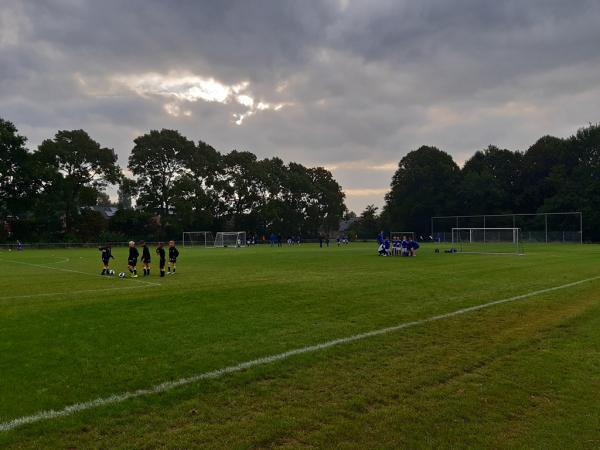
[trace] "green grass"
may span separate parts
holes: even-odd
[[[354,244],[347,247],[322,249],[312,244],[294,248],[182,249],[177,276],[159,279],[155,261],[151,281],[161,286],[101,277],[98,250],[38,250],[0,254],[0,422],[113,394],[147,387],[293,349],[419,319],[600,275],[600,246],[527,246],[527,256],[458,255],[434,254],[432,247],[423,246],[417,258],[377,258],[373,244]],[[599,280],[311,353],[168,391],[0,432],[1,448],[153,448],[399,448],[489,447],[512,448],[598,448],[600,444],[600,284]],[[116,271],[125,269],[125,249],[114,249]]]

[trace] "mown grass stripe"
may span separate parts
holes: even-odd
[[[319,351],[336,346],[390,333],[396,331],[473,312],[501,304],[520,300],[572,287],[600,279],[600,275],[557,286],[534,291],[516,296],[461,309],[419,320],[400,324],[304,347],[291,350],[281,353],[244,362],[231,366],[171,381],[167,381],[151,387],[128,392],[119,393],[85,402],[77,403],[65,407],[59,410],[50,410],[42,411],[32,415],[20,417],[0,424],[0,431],[9,431],[24,425],[71,415],[75,413],[125,401],[130,399],[168,391],[178,387],[210,379],[218,378],[224,375],[241,371],[245,369],[268,364],[287,359],[293,356]]]

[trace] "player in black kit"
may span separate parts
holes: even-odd
[[[99,251],[101,251],[101,256],[103,264],[103,269],[101,275],[109,275],[111,274],[109,264],[110,257],[114,259],[114,256],[112,254],[111,247],[110,245],[106,245],[105,247],[101,247],[100,246]]]
[[[144,278],[150,275],[150,264],[151,260],[150,251],[145,242],[146,241],[140,241],[140,245],[142,246],[142,261],[144,274]]]
[[[159,261],[160,277],[164,277],[165,275],[166,253],[162,242],[160,242],[157,247],[156,252],[159,256]]]
[[[129,270],[132,275],[130,276],[133,278],[137,278],[137,258],[139,257],[139,253],[136,247],[135,246],[135,242],[130,240],[129,244],[129,248],[128,267]]]
[[[172,240],[170,241],[169,242],[169,257],[168,274],[175,274],[176,268],[177,257],[179,256],[179,252],[175,246],[175,242]],[[171,271],[172,268],[172,273]]]

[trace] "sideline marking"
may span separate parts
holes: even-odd
[[[69,416],[78,412],[124,401],[130,399],[168,391],[178,387],[195,383],[202,380],[215,379],[227,374],[238,372],[246,369],[287,359],[296,355],[314,352],[336,346],[390,333],[396,331],[488,308],[492,306],[524,299],[539,295],[564,289],[600,279],[600,275],[585,279],[512,297],[465,308],[419,320],[413,321],[329,341],[243,362],[238,364],[172,381],[167,381],[152,387],[114,394],[89,401],[72,404],[58,410],[45,410],[32,415],[20,417],[0,424],[0,432],[11,430],[24,425],[46,420],[62,417]]]
[[[8,260],[4,259],[0,259],[0,261],[11,263],[15,263],[35,267],[48,269],[74,273],[82,274],[90,276],[94,276],[96,277],[101,275],[69,269],[62,268],[30,263],[19,261]],[[160,286],[163,284],[128,278],[124,278],[127,280],[144,284],[152,285],[156,286]]]

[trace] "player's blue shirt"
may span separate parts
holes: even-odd
[[[409,248],[409,241],[405,240],[402,240],[401,247],[407,249],[405,248]]]
[[[384,245],[385,249],[389,249],[390,247],[390,241],[387,239],[384,240]]]
[[[384,243],[385,240],[384,237],[383,233],[380,233],[379,235],[378,233],[377,240],[380,245]]]
[[[401,244],[401,241],[399,239],[395,239],[393,242],[393,247],[396,248],[400,248]]]

